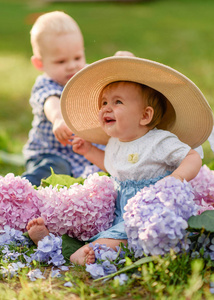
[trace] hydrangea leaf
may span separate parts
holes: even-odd
[[[202,230],[202,229],[209,232],[214,232],[214,210],[209,210],[205,211],[199,215],[195,216],[191,216],[188,220],[188,224],[189,226],[188,230],[191,231],[195,231]]]
[[[75,183],[82,184],[84,184],[83,183],[85,179],[81,177],[75,178],[68,175],[60,174],[55,174],[52,168],[51,169],[51,174],[48,178],[44,179],[41,180],[41,185],[42,187],[46,187],[52,185],[53,187],[58,185],[59,188],[65,186],[68,188]]]
[[[84,245],[85,245],[85,242],[79,240],[74,238],[69,237],[69,236],[65,234],[63,235],[62,236],[62,253],[66,261],[69,262],[70,260],[70,255],[77,251],[80,248]]]
[[[48,178],[44,179],[41,180],[41,185],[42,187],[46,187],[52,185],[53,187],[58,186],[59,188],[64,187],[64,186],[68,188],[72,185],[76,183],[81,184],[83,184],[85,180],[85,178],[81,177],[75,178],[71,176],[63,174],[55,174],[52,168],[50,168],[51,170],[51,174]],[[105,175],[107,176],[110,175],[104,172],[96,172],[100,175],[98,176],[103,176]]]

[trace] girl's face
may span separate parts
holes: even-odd
[[[83,41],[82,35],[78,31],[73,33],[67,33],[59,35],[49,35],[44,42],[44,45],[42,53],[42,63],[43,67],[42,68],[45,73],[52,79],[64,86],[70,78],[74,75],[85,66],[85,57]]]
[[[144,135],[148,130],[145,132],[145,126],[142,126],[142,119],[143,113],[145,106],[143,99],[142,91],[139,85],[135,83],[129,82],[119,82],[111,84],[104,89],[101,96],[101,106],[99,114],[99,120],[103,129],[109,136],[113,137],[117,137],[120,141],[125,142],[134,140]]]

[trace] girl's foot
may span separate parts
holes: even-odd
[[[39,241],[43,239],[43,238],[49,234],[49,232],[46,226],[45,225],[44,220],[40,217],[38,218],[36,218],[30,221],[26,227],[28,231],[28,233],[30,237],[36,245],[37,245]]]
[[[95,253],[93,249],[88,246],[83,246],[73,254],[70,257],[70,261],[72,262],[80,265],[91,264],[95,262]]]

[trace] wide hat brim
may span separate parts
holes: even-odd
[[[213,126],[213,114],[210,106],[202,93],[196,85],[188,78],[179,72],[165,65],[150,60],[133,57],[115,57],[117,56],[103,59],[91,64],[79,72],[69,80],[64,89],[61,98],[61,109],[63,117],[67,125],[75,134],[88,141],[99,144],[107,144],[109,137],[102,129],[98,120],[99,104],[99,97],[102,90],[105,86],[112,82],[119,81],[129,81],[136,82],[147,85],[161,92],[169,101],[166,114],[162,121],[157,127],[161,129],[168,130],[177,135],[180,140],[193,148],[197,147],[205,142],[211,133]]]

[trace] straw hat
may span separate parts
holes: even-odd
[[[99,108],[98,103],[99,96],[103,88],[110,83],[116,81],[132,81],[147,85],[159,91],[169,100],[166,113],[161,123],[157,126],[158,128],[168,130],[177,135],[180,140],[193,148],[198,146],[205,142],[211,133],[213,126],[213,115],[210,107],[204,96],[195,84],[185,76],[177,71],[165,65],[150,60],[133,57],[118,57],[114,56],[100,60],[91,64],[79,72],[69,80],[64,89],[61,98],[61,109],[63,117],[68,127],[77,135],[88,141],[100,144],[106,144],[109,138],[100,126],[98,119]]]

